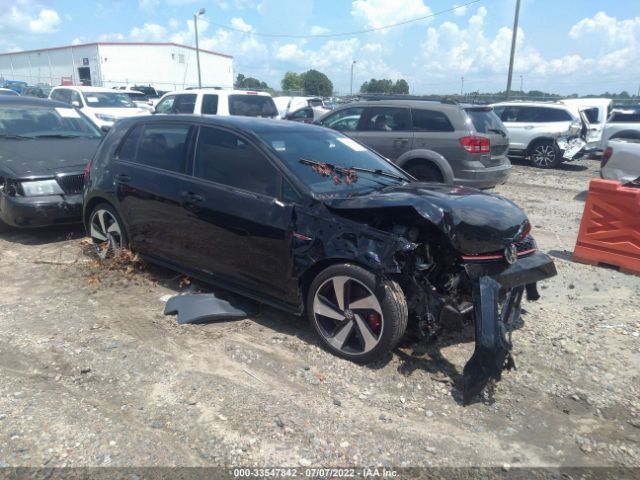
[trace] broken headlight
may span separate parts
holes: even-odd
[[[34,196],[49,195],[64,194],[63,190],[60,187],[55,179],[48,180],[26,181],[21,183],[22,189],[25,196]]]

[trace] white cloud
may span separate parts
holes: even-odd
[[[134,27],[131,31],[129,36],[132,40],[141,41],[151,41],[153,42],[166,41],[167,36],[167,32],[166,28],[158,24],[152,23],[146,23],[141,27]]]
[[[353,0],[351,12],[352,16],[363,21],[368,28],[378,28],[388,25],[397,23],[414,18],[428,15],[432,13],[431,9],[424,4],[423,0],[396,0],[392,1],[382,0]]]
[[[252,30],[252,26],[245,22],[242,18],[235,17],[231,19],[231,25],[234,29],[235,28],[244,32],[248,32]]]
[[[603,11],[597,13],[591,18],[585,18],[573,25],[569,32],[569,36],[575,39],[579,39],[591,34],[596,34],[602,38],[605,38],[611,45],[622,45],[632,43],[636,43],[640,37],[640,16],[624,20],[618,20],[614,17],[610,17]]]
[[[313,25],[315,26],[312,26],[310,31],[311,35],[321,35],[326,34],[330,32],[330,29],[320,26]]]
[[[98,37],[98,40],[101,42],[120,41],[124,41],[125,40],[125,36],[121,33],[106,33],[108,34],[103,34]]]
[[[3,8],[0,12],[0,30],[3,34],[12,33],[41,34],[53,33],[58,30],[61,20],[59,15],[56,10],[38,7],[28,2],[18,2],[18,5],[14,5],[9,8]]]

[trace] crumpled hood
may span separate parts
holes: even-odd
[[[0,143],[0,176],[9,176],[16,179],[31,177],[50,177],[58,173],[64,173],[83,172],[84,168],[93,156],[101,138],[73,138],[61,139],[43,138],[39,139],[21,140],[3,139]]]
[[[452,244],[459,252],[467,254],[477,254],[498,251],[512,243],[528,220],[524,212],[511,201],[500,196],[469,188],[419,182],[389,187],[361,196],[325,200],[324,204],[331,209],[344,210],[408,207],[413,207],[417,213],[432,223],[448,237]]]

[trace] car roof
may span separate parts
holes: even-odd
[[[58,101],[26,96],[27,97],[19,96],[0,96],[0,106],[42,106],[62,108],[73,108],[72,106],[66,103]]]
[[[317,131],[326,131],[325,127],[307,124],[299,122],[292,122],[283,120],[242,116],[194,115],[196,114],[168,114],[164,115],[142,116],[135,116],[126,118],[119,121],[117,125],[130,125],[134,123],[174,123],[178,120],[205,125],[217,126],[250,131],[257,133],[263,133],[277,131],[295,132],[316,130]],[[333,132],[338,134],[341,132]]]
[[[119,92],[120,90],[109,89],[104,87],[82,86],[58,86],[53,89],[61,89],[65,88],[78,90],[82,92],[93,92],[98,93]]]
[[[379,100],[360,100],[339,105],[334,111],[340,109],[347,107],[362,106],[362,107],[377,106],[401,106],[414,108],[418,108],[422,107],[427,108],[439,108],[453,110],[460,110],[461,106],[457,103],[442,102],[437,100],[428,100],[408,99],[404,100],[396,99],[381,99]]]
[[[210,88],[201,88],[203,89],[198,89],[180,90],[172,91],[165,93],[165,95],[178,94],[218,94],[223,93],[229,95],[243,95],[241,94],[250,95],[271,96],[270,93],[251,90],[245,90]]]
[[[562,103],[553,101],[547,102],[536,102],[514,101],[508,102],[500,102],[489,105],[492,107],[503,106],[516,106],[537,107],[541,107],[548,108],[546,107],[561,109],[569,109],[570,106]]]

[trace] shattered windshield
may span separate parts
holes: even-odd
[[[336,132],[312,129],[259,133],[260,137],[269,144],[278,157],[308,186],[314,194],[329,194],[367,191],[398,183],[398,176],[409,181],[403,173],[392,165],[350,138]],[[330,169],[319,167],[323,163],[340,168],[336,176]],[[378,170],[383,174],[373,172],[359,171],[352,173],[347,172],[353,168],[357,169]],[[301,159],[314,162],[302,162]]]

